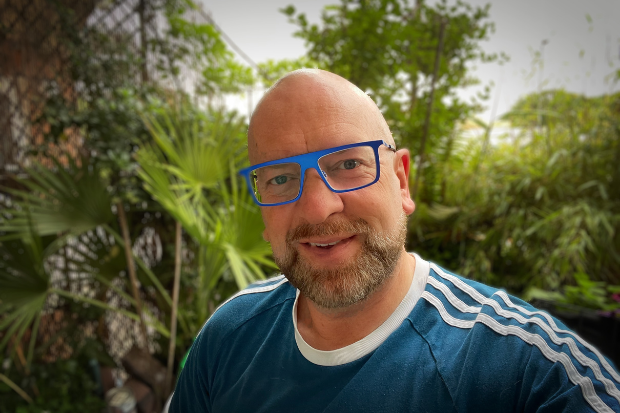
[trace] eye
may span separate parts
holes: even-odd
[[[276,185],[281,185],[286,183],[289,179],[289,177],[285,175],[281,175],[277,176],[268,181],[269,184]]]
[[[349,159],[340,163],[339,168],[342,169],[346,169],[348,170],[353,169],[357,167],[361,164],[360,162],[354,159]]]

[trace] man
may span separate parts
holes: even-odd
[[[408,190],[410,155],[406,149],[396,150],[388,127],[376,105],[361,90],[339,76],[319,70],[299,70],[284,77],[265,94],[252,117],[248,133],[248,147],[251,167],[242,172],[261,210],[265,226],[264,236],[283,275],[250,286],[224,303],[206,323],[193,346],[171,402],[171,412],[530,412],[620,412],[620,376],[598,352],[549,316],[504,292],[455,276],[405,250],[406,219],[416,209]]]

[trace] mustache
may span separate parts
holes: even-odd
[[[345,218],[339,218],[339,219],[318,224],[310,224],[304,223],[291,230],[287,233],[286,241],[289,243],[297,241],[303,238],[315,236],[323,236],[336,235],[345,233],[352,234],[364,234],[369,233],[372,229],[368,223],[368,222],[361,218],[353,220],[349,220]]]

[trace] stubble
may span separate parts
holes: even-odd
[[[285,254],[281,257],[274,256],[276,263],[292,285],[318,306],[328,309],[344,308],[362,301],[374,292],[392,276],[403,249],[407,230],[407,216],[402,212],[396,229],[389,233],[378,233],[364,219],[349,220],[345,218],[316,225],[302,224],[287,233]],[[301,256],[293,244],[300,239],[315,236],[327,236],[354,233],[364,239],[361,249],[350,261],[332,269],[324,269],[318,268]]]

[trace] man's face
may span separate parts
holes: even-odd
[[[261,208],[265,226],[264,237],[271,244],[276,262],[293,285],[319,306],[327,308],[341,308],[361,301],[378,288],[393,272],[400,255],[404,252],[404,240],[406,233],[406,216],[413,212],[414,207],[408,192],[408,154],[405,150],[393,153],[385,148],[379,148],[381,171],[379,181],[371,186],[350,192],[337,194],[328,189],[314,169],[307,170],[302,195],[298,201],[284,205]],[[252,164],[259,163],[352,143],[391,138],[378,135],[382,129],[373,124],[377,118],[370,115],[364,105],[349,101],[350,97],[301,88],[295,94],[275,93],[262,104],[252,122],[251,131],[250,154]]]
[[[347,307],[363,300],[384,283],[393,273],[404,244],[406,235],[407,217],[403,212],[399,220],[400,226],[391,232],[378,233],[362,218],[352,220],[342,217],[318,225],[302,224],[287,232],[285,257],[275,256],[276,262],[289,281],[307,297],[320,307],[333,309]],[[343,234],[352,234],[362,240],[359,251],[355,252],[348,260],[343,260],[342,264],[334,267],[322,268],[306,258],[298,248],[300,241],[314,237],[329,236],[341,237]],[[325,247],[315,246],[309,247],[328,250],[338,245]]]

